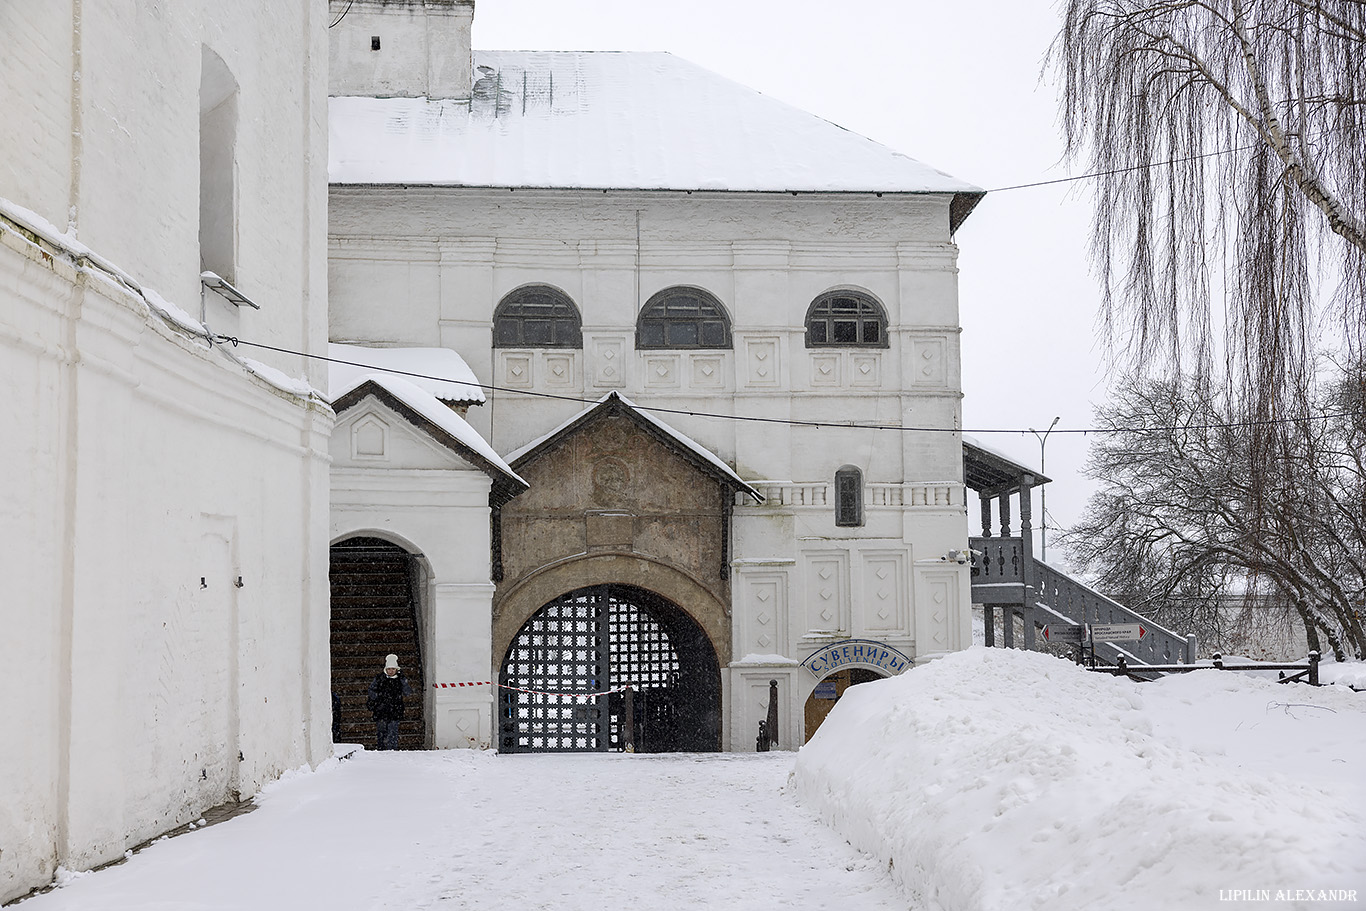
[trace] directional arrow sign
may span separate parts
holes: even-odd
[[[1131,641],[1138,641],[1147,634],[1147,628],[1137,622],[1127,624],[1091,624],[1091,632],[1092,640],[1096,642]]]
[[[1050,643],[1067,644],[1079,644],[1083,637],[1083,630],[1081,626],[1066,624],[1050,624],[1044,626],[1041,634],[1045,641]]]

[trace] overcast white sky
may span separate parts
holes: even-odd
[[[666,50],[988,189],[1064,177],[1053,85],[1039,82],[1043,61],[1057,27],[1059,11],[1041,0],[960,0],[954,4],[916,0],[844,0],[840,3],[764,0],[691,0],[687,3],[619,0],[477,0],[473,44],[480,49]],[[1096,339],[1098,287],[1088,270],[1086,251],[1089,196],[1074,184],[990,193],[959,232],[965,428],[1044,428],[1059,415],[1059,429],[1091,426],[1091,403],[1105,397],[1104,351]],[[1048,509],[1054,524],[1067,525],[1078,517],[1091,486],[1079,473],[1090,439],[1056,432],[1047,443]],[[1038,466],[1040,445],[1030,434],[977,434],[978,439],[1028,465]]]

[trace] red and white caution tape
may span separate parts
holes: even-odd
[[[617,687],[602,691],[589,693],[577,692],[573,693],[541,691],[499,684],[492,681],[470,681],[468,682],[440,683],[432,683],[433,688],[446,688],[488,686],[496,686],[502,689],[537,695],[589,699],[621,692],[631,689],[631,686]]]

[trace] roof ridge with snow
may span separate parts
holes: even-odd
[[[475,51],[476,79],[471,99],[440,100],[344,96],[330,98],[330,179],[340,185],[420,185],[503,188],[783,192],[939,193],[975,199],[984,191],[864,136],[663,51]]]

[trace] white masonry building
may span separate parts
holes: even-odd
[[[752,749],[776,680],[778,747],[799,747],[846,686],[902,671],[970,643],[969,568],[956,561],[966,545],[955,231],[983,194],[978,188],[668,54],[469,51],[473,2],[335,2],[330,83],[329,332],[338,360],[401,370],[405,375],[359,371],[333,383],[333,679],[356,737],[365,731],[359,691],[386,651],[398,651],[425,693],[421,715],[404,722],[409,746],[493,746],[503,751],[630,749]]]
[[[238,335],[291,351],[323,353],[326,345],[326,4],[293,0],[236,0],[228,4],[43,2],[0,3],[0,387],[0,663],[6,674],[0,765],[0,903],[51,882],[58,866],[85,871],[224,803],[248,799],[281,772],[330,757],[326,560],[331,409],[321,394],[327,371],[302,357],[215,345],[213,333]]]

